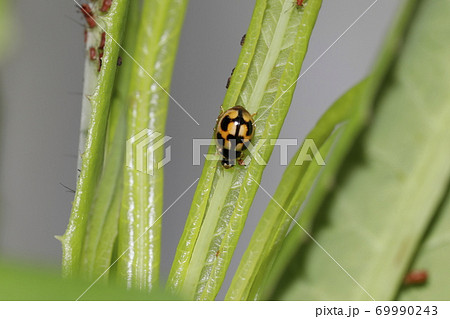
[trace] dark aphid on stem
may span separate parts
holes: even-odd
[[[119,55],[117,62],[117,66],[121,66],[122,64],[122,59]]]
[[[254,121],[252,116],[243,106],[235,106],[219,114],[214,133],[218,152],[222,157],[221,163],[226,170],[236,165],[236,163],[243,165],[244,152],[247,148],[254,134]]]
[[[415,270],[410,272],[405,276],[403,284],[406,285],[421,285],[426,283],[428,278],[428,272],[424,270]]]
[[[104,53],[104,49],[106,40],[106,32],[102,32],[101,37],[100,43],[98,48],[99,56],[99,63],[98,72],[100,72],[102,65],[102,58]]]
[[[109,11],[110,8],[112,4],[112,0],[103,0],[102,6],[101,6],[100,10],[101,12],[105,12]]]
[[[233,75],[235,68],[233,68],[230,75],[227,80],[226,89],[228,89],[230,85],[232,75]]]
[[[94,28],[96,26],[96,22],[91,8],[89,5],[90,4],[82,4],[81,7],[81,11],[86,21],[86,22],[90,28]]]
[[[240,44],[242,47],[244,45],[246,37],[246,34],[244,34],[241,39]]]

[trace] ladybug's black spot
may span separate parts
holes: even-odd
[[[221,141],[222,143],[222,147],[223,145],[223,140],[224,140],[220,132],[217,132],[216,136],[217,140]]]
[[[228,130],[228,126],[231,121],[230,117],[228,115],[226,116],[221,120],[220,127],[223,131],[227,131]]]
[[[238,117],[235,119],[235,123],[237,127],[237,132],[239,132],[240,126],[243,125],[248,125],[248,122],[244,120],[243,113],[241,109],[239,109]]]
[[[253,123],[251,122],[247,122],[247,135],[250,136],[252,135],[253,131]]]
[[[230,141],[232,145],[232,149],[234,149],[238,144],[243,143],[242,137],[237,135],[233,135],[229,134],[226,139]]]
[[[236,159],[241,157],[242,153],[242,152],[234,150],[236,149],[230,150],[229,150],[225,148],[224,147],[221,151],[221,154],[225,159],[232,160]]]
[[[226,159],[230,158],[229,157],[229,150],[224,148],[221,150],[221,152],[222,156]]]

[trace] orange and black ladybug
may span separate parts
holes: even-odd
[[[243,157],[243,153],[247,148],[254,134],[255,127],[252,115],[242,106],[235,106],[221,113],[218,118],[214,133],[216,141],[218,153],[222,156],[222,166],[227,169],[235,166],[237,162],[242,165]]]

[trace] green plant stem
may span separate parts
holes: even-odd
[[[93,280],[103,273],[111,265],[111,258],[118,231],[118,221],[123,190],[122,184],[125,148],[126,132],[127,96],[133,62],[130,56],[133,54],[136,43],[136,31],[139,13],[139,5],[137,1],[132,1],[129,8],[123,44],[124,50],[121,50],[122,65],[118,71],[115,82],[111,110],[109,115],[105,150],[105,159],[102,173],[91,209],[84,246],[82,273],[84,277]]]
[[[183,292],[188,299],[205,300],[213,300],[220,288],[244,224],[264,169],[264,164],[254,158],[262,159],[267,164],[274,146],[268,141],[277,138],[290,104],[300,70],[308,45],[309,39],[321,5],[321,0],[311,0],[303,7],[295,7],[291,1],[261,0],[256,3],[244,45],[222,108],[227,109],[235,105],[242,105],[251,113],[256,113],[256,129],[253,142],[257,150],[253,155],[253,160],[245,167],[237,166],[229,170],[224,170],[216,160],[206,162],[176,254],[172,269],[168,280],[168,288],[175,292]],[[213,145],[210,149],[210,155],[215,153]]]
[[[94,200],[92,205],[85,238],[82,262],[82,275],[87,278],[95,279],[110,266],[112,251],[117,234],[120,202],[122,191],[122,172],[124,156],[125,143],[126,123],[125,116],[126,112],[119,110],[118,115],[122,115],[116,126],[116,135],[107,155],[102,175],[100,179]],[[118,108],[123,109],[119,102],[115,101],[112,108]]]
[[[404,35],[411,20],[415,6],[417,2],[414,0],[408,2],[392,29],[388,35],[372,74],[367,81],[366,88],[362,90],[360,100],[357,107],[352,114],[348,124],[334,150],[333,155],[327,162],[326,168],[317,183],[305,206],[302,210],[304,215],[308,216],[316,213],[322,204],[326,194],[329,192],[330,186],[335,184],[336,177],[343,160],[347,155],[361,131],[367,123],[377,94],[384,81]],[[303,243],[304,233],[299,231],[289,233],[278,255],[269,277],[266,282],[264,293],[261,299],[273,298],[272,294],[279,283],[282,276],[288,267],[289,263],[292,263],[299,246]],[[302,219],[298,220],[302,225]]]
[[[263,289],[263,283],[268,276],[273,262],[277,255],[288,229],[300,208],[306,199],[309,192],[321,171],[323,171],[324,166],[320,166],[316,158],[301,164],[297,163],[306,146],[304,142],[295,155],[288,166],[272,199],[257,226],[245,253],[242,258],[226,296],[226,300],[252,300],[257,298]],[[312,140],[318,149],[320,157],[325,159],[329,152],[331,147],[338,137],[334,132],[337,126],[348,120],[351,115],[351,111],[356,107],[361,90],[365,88],[366,80],[351,90],[337,101],[322,117],[314,128],[308,135],[304,141]],[[302,216],[302,226],[307,229],[314,216]]]
[[[128,97],[128,124],[127,139],[131,147],[127,147],[126,164],[124,171],[124,190],[119,227],[118,253],[121,257],[118,261],[118,275],[121,281],[125,282],[127,287],[135,287],[142,290],[150,290],[158,283],[159,275],[161,224],[161,217],[163,205],[163,168],[156,166],[164,156],[164,146],[152,151],[154,156],[154,163],[150,163],[152,170],[147,171],[148,166],[144,170],[135,164],[143,158],[136,158],[134,151],[138,143],[142,144],[142,140],[132,140],[136,135],[143,133],[142,138],[147,139],[145,143],[145,150],[150,145],[151,141],[150,137],[152,133],[164,135],[168,104],[168,96],[165,91],[169,90],[171,79],[179,38],[187,4],[186,0],[169,1],[161,0],[145,0],[143,4],[135,54],[136,62],[133,67]]]
[[[115,41],[121,44],[122,32],[126,17],[129,1],[125,0],[114,1],[105,19],[102,19],[102,24],[107,33],[104,51],[103,63],[94,92],[89,97],[92,106],[91,117],[84,151],[82,155],[82,165],[80,175],[78,179],[74,202],[68,227],[61,239],[63,251],[63,276],[72,276],[77,274],[80,266],[81,255],[89,213],[99,178],[102,170],[104,149],[108,118],[119,52],[119,47]],[[85,95],[90,94],[85,91]]]

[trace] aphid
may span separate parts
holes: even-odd
[[[84,31],[84,43],[87,43],[88,33],[86,29]]]
[[[240,44],[242,47],[244,45],[246,37],[246,34],[244,34],[241,39]]]
[[[106,39],[106,32],[102,32],[101,37],[100,43],[98,48],[99,56],[99,63],[98,72],[100,72],[102,65],[102,58],[104,53],[103,49],[104,50]]]
[[[215,255],[216,257],[217,258],[220,254],[220,250],[218,250]]]
[[[119,55],[117,62],[117,66],[121,66],[122,64],[122,59]]]
[[[112,4],[112,0],[103,0],[102,7],[101,5],[100,11],[103,12],[107,12],[110,8]]]
[[[428,275],[427,271],[423,270],[415,270],[410,272],[405,276],[404,281],[404,285],[418,285],[427,283]]]
[[[235,68],[233,68],[230,75],[227,80],[226,89],[228,89],[230,85],[232,75],[233,75]]]
[[[243,166],[243,153],[247,148],[254,134],[254,121],[251,114],[242,106],[235,106],[219,114],[214,133],[218,152],[222,157],[221,163],[226,170],[236,165],[236,162]]]
[[[296,0],[297,7],[298,6],[300,6],[298,7],[303,6],[304,2],[304,0]]]
[[[103,50],[99,50],[99,63],[98,72],[100,72],[102,65]]]
[[[94,47],[90,47],[89,50],[89,55],[91,60],[95,60],[96,58],[96,49]]]
[[[81,7],[81,11],[84,16],[87,23],[90,28],[92,28],[96,26],[96,21],[94,20],[94,16],[91,7],[90,8],[89,4],[82,4]]]

